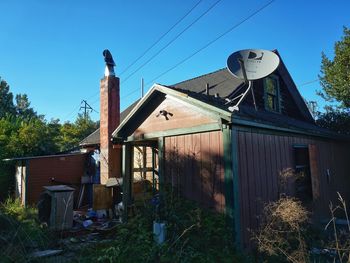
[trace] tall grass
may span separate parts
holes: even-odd
[[[37,210],[34,208],[25,208],[21,206],[20,200],[16,199],[8,199],[2,204],[0,204],[0,262],[23,262],[27,260],[31,252],[36,249],[45,249],[49,247],[53,239],[49,232],[45,229],[41,228],[37,218]]]

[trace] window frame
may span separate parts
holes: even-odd
[[[281,106],[280,87],[279,76],[272,74],[263,79],[265,80],[263,81],[264,91],[264,106],[265,110],[272,112],[279,113],[281,113]],[[273,79],[276,84],[276,94],[269,93],[267,90],[267,80],[268,78]],[[268,96],[275,96],[276,98],[276,103],[275,101],[276,106],[276,110],[269,107],[268,104]]]

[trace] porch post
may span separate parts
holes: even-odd
[[[164,143],[165,145],[164,137],[160,137],[159,139],[158,137],[158,149],[159,167],[158,175],[159,177],[159,188],[160,194],[164,189],[164,152]]]
[[[130,168],[131,162],[131,146],[128,142],[127,144],[123,145],[122,152],[122,166],[123,186],[123,194],[122,198],[124,208],[123,215],[123,221],[125,222],[127,221],[128,207],[130,203],[131,187],[131,166]]]
[[[233,203],[234,211],[233,209],[234,215],[233,213],[234,219],[235,240],[236,246],[237,248],[241,248],[241,233],[240,212],[240,200],[239,183],[238,156],[238,131],[237,127],[232,127],[232,134],[231,138],[232,148],[232,160],[233,168],[232,172],[233,180],[233,197],[234,205]]]

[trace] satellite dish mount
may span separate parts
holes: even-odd
[[[274,53],[270,51],[265,50],[251,49],[244,50],[238,51],[230,55],[227,61],[227,67],[230,73],[235,77],[244,80],[245,85],[248,85],[247,89],[243,93],[232,99],[227,99],[227,104],[239,99],[235,105],[228,108],[231,112],[235,111],[239,111],[239,106],[250,90],[252,92],[252,96],[255,110],[257,110],[253,88],[253,84],[252,80],[260,79],[265,77],[273,72],[278,66],[280,61],[278,56]]]

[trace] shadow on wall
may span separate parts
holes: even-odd
[[[176,137],[174,138],[166,138],[165,157],[165,183],[172,186],[180,194],[185,198],[197,202],[200,206],[221,212],[224,212],[225,208],[225,202],[224,169],[222,151],[219,146],[215,147],[204,147],[198,142],[186,144],[184,142],[190,135]]]
[[[15,178],[14,176],[15,172],[15,165],[14,163],[4,162],[0,160],[0,203],[1,203],[6,200],[9,196],[13,196],[14,192]]]

